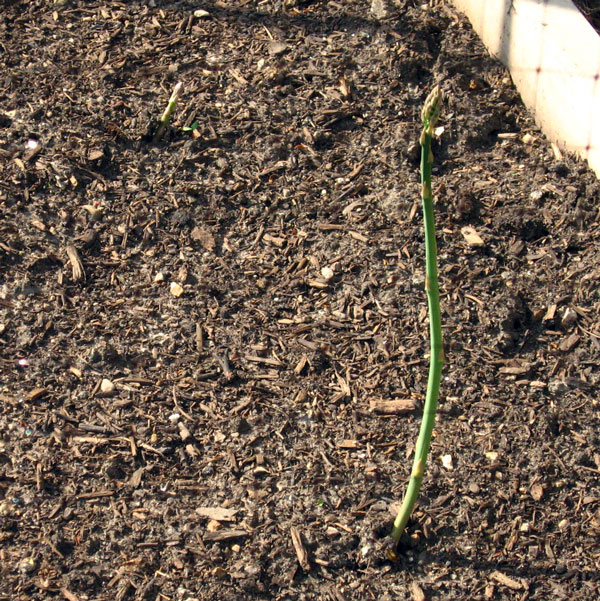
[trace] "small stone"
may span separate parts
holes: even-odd
[[[479,485],[473,482],[470,482],[468,486],[468,490],[473,494],[477,494],[480,492],[480,488]]]
[[[108,462],[104,467],[104,471],[107,477],[113,480],[123,480],[126,476],[125,472],[120,464],[118,458]]]
[[[321,269],[321,274],[324,279],[328,281],[332,279],[334,275],[334,270],[330,267],[326,266]]]
[[[1,503],[0,504],[0,517],[6,517],[12,514],[12,508],[10,503],[6,500]]]
[[[198,18],[199,19],[207,18],[211,16],[209,12],[205,10],[201,9],[199,9],[194,11],[194,17]]]
[[[339,530],[332,526],[328,526],[326,530],[326,534],[328,538],[332,539],[336,539],[340,537],[340,533]]]
[[[371,5],[371,11],[373,15],[378,19],[384,19],[388,17],[390,13],[389,0],[372,0]]]
[[[575,323],[577,319],[577,314],[575,310],[569,307],[567,307],[564,312],[563,316],[562,316],[560,324],[563,329],[566,330],[570,329]]]
[[[113,382],[107,379],[102,379],[100,387],[100,391],[103,396],[108,396],[113,394],[115,390],[115,386]]]
[[[268,46],[268,50],[269,54],[274,55],[279,55],[283,53],[287,50],[288,46],[284,43],[276,41],[271,41]]]
[[[536,502],[541,500],[544,494],[544,489],[543,485],[539,484],[536,484],[531,487],[530,493],[532,497]]]
[[[88,160],[92,162],[94,162],[100,160],[105,157],[104,156],[104,151],[101,149],[93,149],[89,151],[88,156]]]
[[[569,390],[569,386],[565,381],[561,380],[552,380],[548,385],[548,391],[553,394],[563,394]]]
[[[19,570],[24,573],[28,574],[36,570],[37,566],[37,560],[33,557],[28,557],[24,559],[19,563]]]
[[[160,283],[164,281],[165,280],[165,276],[163,272],[158,272],[154,277],[154,282],[156,283]]]
[[[452,456],[448,454],[442,456],[441,459],[443,467],[449,470],[450,470],[454,469],[452,457]]]
[[[183,288],[179,283],[175,282],[171,282],[170,287],[170,294],[176,298],[180,297],[184,292]]]
[[[227,573],[225,569],[219,566],[214,568],[211,572],[213,577],[214,577],[218,579],[224,579],[227,575]]]
[[[222,529],[222,525],[219,521],[215,520],[211,520],[207,523],[206,530],[209,532],[215,532]]]

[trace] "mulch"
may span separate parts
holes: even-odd
[[[600,459],[598,402],[600,331],[600,272],[599,183],[587,166],[550,144],[535,126],[503,67],[489,57],[466,21],[443,1],[377,3],[376,17],[367,2],[322,0],[167,2],[2,1],[0,30],[0,600],[214,600],[524,600],[594,599],[600,590]],[[445,352],[440,408],[424,487],[394,564],[383,552],[408,479],[427,381],[429,346],[419,182],[419,113],[424,97],[439,82],[446,100],[434,143],[434,180]],[[152,142],[157,120],[178,81],[185,85],[172,122],[160,140]]]

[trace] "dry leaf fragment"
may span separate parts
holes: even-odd
[[[484,246],[484,242],[475,229],[471,226],[466,226],[461,229],[461,233],[469,246],[474,247],[479,247]]]

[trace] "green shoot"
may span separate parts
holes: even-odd
[[[155,143],[159,141],[164,133],[173,113],[182,91],[183,83],[179,81],[176,85],[169,100],[168,104],[161,118],[157,129],[153,137],[153,142]]]
[[[199,121],[195,121],[189,126],[185,126],[181,129],[184,131],[187,132],[192,132],[198,129],[199,125],[200,125]]]
[[[437,408],[442,367],[444,362],[437,267],[437,252],[431,179],[433,156],[431,149],[431,142],[435,125],[439,115],[442,103],[442,92],[437,85],[428,96],[423,107],[421,117],[423,128],[420,138],[421,152],[421,177],[423,210],[425,237],[426,273],[425,287],[428,300],[430,327],[430,363],[426,396],[421,426],[416,445],[411,477],[400,509],[395,520],[392,535],[395,547],[398,543],[412,512],[419,493],[425,470]],[[390,555],[395,556],[392,548]]]

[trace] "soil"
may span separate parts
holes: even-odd
[[[552,147],[522,105],[506,71],[486,54],[467,22],[443,2],[402,1],[378,6],[378,19],[365,1],[116,2],[115,0],[3,2],[0,14],[0,65],[0,600],[136,600],[506,600],[592,599],[600,593],[600,425],[599,421],[600,271],[599,183],[586,165]],[[434,146],[434,183],[446,360],[439,413],[424,488],[394,563],[385,558],[391,524],[408,479],[426,386],[429,348],[418,164],[419,108],[435,82],[442,86],[446,99]],[[160,140],[152,141],[157,121],[178,81],[185,85],[171,124]]]

